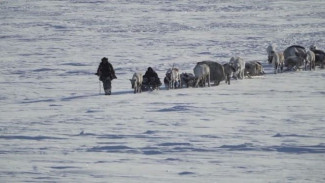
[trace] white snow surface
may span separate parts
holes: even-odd
[[[325,50],[325,0],[200,0],[156,0],[10,0],[1,0],[0,7],[0,182],[112,182],[116,183],[141,182],[197,182],[295,182],[325,182],[325,83],[325,70],[289,72],[273,74],[273,69],[266,62],[266,46],[271,43],[276,44],[279,51],[293,44],[307,47],[314,43],[321,49]],[[129,80],[135,72],[144,72],[150,66],[154,68],[162,80],[167,69],[175,65],[182,72],[192,72],[197,61],[210,60],[226,63],[232,56],[239,56],[248,61],[259,61],[263,63],[267,74],[252,79],[232,80],[229,86],[223,82],[218,86],[169,90],[164,90],[134,94]],[[105,96],[95,75],[100,59],[107,56],[116,70],[118,79],[113,81],[112,96]]]

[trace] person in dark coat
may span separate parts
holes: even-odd
[[[153,85],[160,86],[161,84],[160,80],[157,73],[150,67],[149,66],[144,76],[143,77],[143,84],[148,85]]]
[[[117,79],[115,72],[112,65],[105,56],[101,60],[101,62],[98,67],[96,75],[97,75],[99,76],[99,80],[103,82],[103,86],[105,93],[105,95],[110,95],[111,93],[111,82],[113,79]]]

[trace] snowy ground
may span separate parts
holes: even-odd
[[[209,0],[200,1],[186,0],[175,1],[115,0],[110,1],[100,0],[47,0],[13,1],[5,0],[0,3],[0,182],[203,182],[325,182],[325,118],[323,113],[325,106],[325,70],[290,72],[274,75],[271,68],[266,62],[266,48],[269,43],[276,43],[280,51],[293,44],[297,44],[307,47],[313,43],[325,50],[325,2],[320,0],[303,1],[257,0],[250,1],[220,0],[213,1]],[[233,80],[231,85],[222,84],[208,88],[193,88],[173,90],[163,90],[133,95],[129,80],[135,71],[143,72],[151,65],[162,79],[167,69],[174,64],[183,72],[192,72],[196,62],[204,60],[226,62],[234,55],[240,56],[247,61],[255,60],[262,61],[268,74],[253,79]],[[94,75],[100,60],[104,56],[108,57],[116,70],[118,79],[113,81],[113,94],[109,96],[100,95],[98,78]]]

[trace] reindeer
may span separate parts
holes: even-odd
[[[282,53],[278,53],[274,51],[271,51],[272,59],[272,61],[271,62],[274,67],[274,74],[276,74],[280,71],[279,70],[282,72],[283,72],[284,62],[284,58]]]
[[[130,79],[132,87],[133,90],[134,88],[134,94],[139,93],[143,92],[142,91],[142,87],[143,77],[142,73],[134,73],[133,77],[131,78],[133,79]]]
[[[307,54],[305,62],[305,70],[307,70],[307,65],[309,65],[311,71],[312,69],[315,70],[315,53],[313,51],[309,50],[308,52],[307,50]]]
[[[228,85],[230,85],[230,83],[231,75],[236,71],[234,67],[228,63],[224,63],[226,64],[223,64],[225,74],[226,80],[225,80]]]
[[[179,72],[179,69],[173,67],[173,68],[167,70],[166,75],[166,77],[164,79],[165,87],[168,89],[172,89],[179,88],[183,85],[181,85],[181,80]]]
[[[195,87],[198,87],[200,82],[203,86],[205,86],[205,83],[208,82],[208,87],[210,87],[210,69],[208,65],[206,64],[197,64],[193,70],[194,72],[194,76],[195,74],[196,80]]]
[[[245,61],[241,58],[237,56],[233,57],[232,57],[229,62],[230,65],[235,68],[235,72],[233,73],[233,77],[237,80],[238,78],[243,79],[244,79],[245,69]]]

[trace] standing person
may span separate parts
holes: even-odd
[[[96,75],[99,76],[99,80],[103,82],[103,86],[105,93],[105,95],[110,95],[111,93],[111,82],[113,79],[117,79],[115,72],[112,65],[105,56],[101,60],[101,62],[98,67]]]

